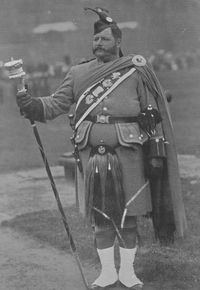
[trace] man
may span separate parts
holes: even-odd
[[[85,191],[83,196],[82,189],[79,190],[80,206],[81,211],[89,218],[94,228],[95,241],[102,268],[100,275],[92,285],[91,289],[104,289],[109,286],[113,286],[119,280],[122,285],[129,289],[141,289],[144,283],[136,276],[133,265],[137,248],[137,216],[152,214],[156,236],[162,243],[172,241],[175,233],[182,237],[186,226],[184,207],[182,201],[176,154],[173,139],[173,131],[166,101],[159,83],[156,77],[142,56],[134,55],[123,56],[120,48],[121,42],[121,32],[116,23],[108,16],[107,12],[100,8],[94,9],[86,8],[98,14],[99,19],[94,25],[93,50],[95,59],[85,63],[72,67],[61,85],[53,95],[37,99],[31,98],[28,94],[18,93],[17,98],[18,105],[28,118],[43,122],[54,118],[69,111],[71,104],[76,103],[74,123],[75,137],[75,149],[79,171],[78,182],[84,180]],[[116,271],[114,257],[114,244],[116,237],[118,238],[120,257],[120,265],[119,272]]]

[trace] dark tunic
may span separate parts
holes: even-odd
[[[182,235],[186,226],[184,209],[181,196],[179,176],[178,172],[175,147],[174,148],[173,134],[168,109],[161,90],[158,83],[153,74],[148,67],[143,69],[139,67],[134,73],[125,80],[116,88],[91,112],[91,116],[98,115],[106,115],[119,117],[130,116],[136,116],[145,108],[150,104],[157,109],[157,104],[165,119],[162,125],[157,127],[157,135],[162,137],[164,128],[164,136],[171,139],[169,147],[168,166],[170,170],[166,177],[169,181],[168,193],[166,192],[167,199],[172,199],[173,208],[168,213],[174,212],[178,235]],[[84,171],[88,162],[91,146],[102,144],[117,146],[115,150],[122,168],[123,186],[125,193],[125,198],[126,202],[144,185],[147,180],[144,173],[144,159],[142,146],[148,137],[142,132],[137,123],[97,124],[93,124],[89,121],[83,121],[78,128],[76,140],[79,146],[80,153]],[[107,74],[121,69],[131,63],[132,56],[127,56],[113,62],[105,64],[99,64],[96,60],[80,65],[72,67],[61,85],[52,96],[40,98],[43,104],[45,119],[49,120],[54,118],[69,111],[71,104],[77,103],[81,95],[87,88]],[[150,191],[150,187],[146,186],[135,200],[128,206],[128,215],[143,215],[152,210]],[[85,203],[84,182],[82,175],[78,174],[79,195],[81,212],[85,212]],[[160,99],[156,102],[155,97]]]

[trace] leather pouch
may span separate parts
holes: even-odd
[[[79,150],[81,150],[85,148],[87,146],[88,142],[89,135],[92,124],[92,122],[90,121],[83,121],[78,128],[77,131],[75,139],[75,142],[78,146]]]
[[[164,141],[162,137],[153,137],[155,138],[150,138],[148,142],[148,146],[149,148],[148,153],[148,157],[151,158],[155,158],[159,157],[162,158],[166,157],[166,152],[165,145]]]
[[[148,137],[146,133],[141,130],[138,124],[139,123],[117,123],[115,124],[118,138],[120,145],[127,147],[131,147],[133,143],[137,143],[143,145],[148,139]]]

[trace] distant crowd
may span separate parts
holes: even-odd
[[[71,60],[70,56],[66,55],[65,57],[64,55],[63,61],[56,62],[54,65],[46,63],[47,62],[29,63],[24,63],[23,66],[23,70],[24,70],[26,74],[26,78],[28,85],[29,91],[34,97],[45,96],[49,95],[51,93],[52,89],[52,82],[54,79],[59,81],[59,82],[64,78],[71,66]],[[4,81],[8,79],[7,73],[4,68],[3,64],[4,63],[0,64],[0,80]],[[0,87],[0,94],[1,92],[1,85]],[[16,91],[16,88],[14,87],[14,91]]]
[[[72,64],[71,59],[69,55],[65,55],[63,58],[63,61],[57,62],[54,65],[42,62],[35,64],[30,63],[23,66],[28,81],[30,93],[31,93],[36,97],[48,95],[52,92],[52,84],[53,79],[58,80],[62,80],[70,68]],[[167,71],[190,70],[196,68],[200,68],[200,50],[192,51],[187,51],[184,53],[172,53],[161,49],[156,51],[148,56],[148,60],[151,64],[156,72],[159,71]],[[7,76],[2,63],[0,63],[0,81],[7,79]],[[80,59],[80,62],[82,62],[86,59]],[[1,89],[1,85],[0,88],[0,94],[2,96]],[[2,101],[0,96],[0,103]]]
[[[163,71],[170,70],[174,71],[179,70],[184,70],[198,68],[200,67],[200,49],[195,51],[187,51],[183,53],[173,53],[160,49],[155,52],[149,56],[148,60],[152,65],[155,71]]]

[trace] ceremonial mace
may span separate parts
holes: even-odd
[[[50,181],[51,185],[57,204],[58,208],[60,212],[61,216],[70,244],[70,248],[73,255],[74,256],[81,274],[84,284],[85,288],[89,290],[88,284],[84,275],[81,263],[79,258],[74,240],[72,236],[71,232],[61,201],[54,181],[49,165],[41,140],[40,136],[35,123],[33,119],[29,119],[30,122],[41,154],[46,170],[48,177]],[[23,69],[23,63],[22,59],[17,60],[11,59],[12,60],[4,64],[5,69],[7,70],[9,79],[14,79],[16,83],[18,92],[22,92],[26,93],[27,90],[25,84],[25,75],[26,75]]]

